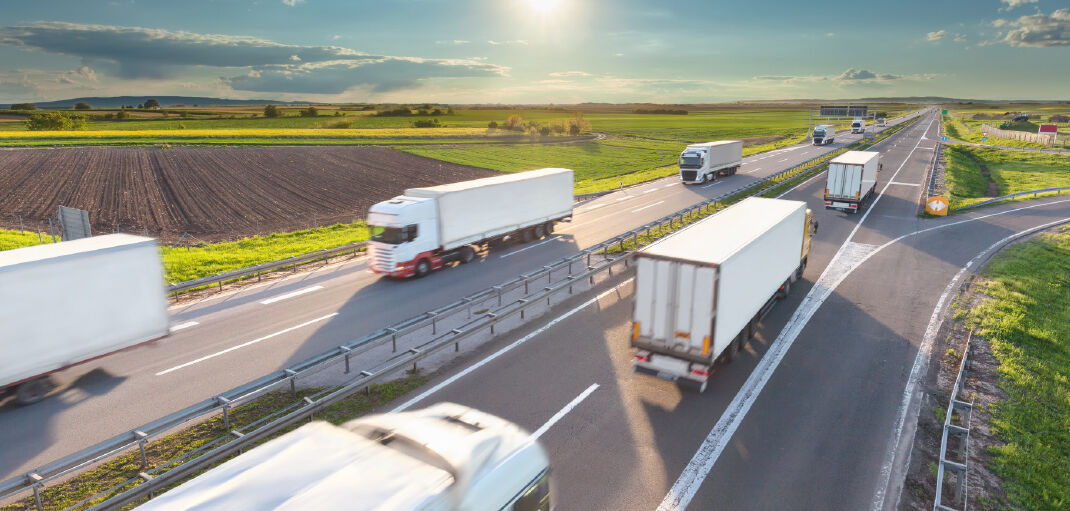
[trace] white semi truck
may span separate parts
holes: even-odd
[[[716,361],[729,362],[753,335],[760,320],[779,297],[787,296],[793,283],[802,276],[817,226],[805,202],[760,198],[749,198],[641,250],[636,254],[637,270],[631,345],[635,350],[633,368],[636,372],[650,374],[689,386],[703,392]]]
[[[848,151],[830,161],[826,177],[826,186],[824,196],[824,204],[826,209],[834,209],[851,213],[857,213],[864,201],[874,193],[879,174],[882,167],[880,160],[880,153],[871,151]]]
[[[54,387],[48,375],[72,366],[87,362],[130,347],[154,341],[167,335],[169,326],[163,271],[157,246],[153,239],[123,234],[112,234],[0,252],[0,390],[14,390],[17,402],[27,404],[40,400]]]
[[[526,511],[550,511],[554,506],[547,456],[537,442],[518,426],[492,415],[452,403],[440,403],[424,410],[371,416],[335,426],[325,422],[313,422],[248,451],[139,506],[140,511],[174,511],[194,509],[204,511],[318,510],[443,511],[507,510]]]
[[[373,231],[368,244],[372,272],[393,277],[421,277],[452,262],[470,263],[479,251],[493,241],[516,238],[528,242],[553,233],[555,222],[571,217],[573,206],[573,171],[569,169],[547,168],[432,187],[407,189],[403,195],[374,205],[369,209],[368,222]]]
[[[738,140],[727,140],[688,145],[681,154],[679,160],[679,165],[681,181],[686,184],[697,184],[715,180],[718,175],[727,176],[734,175],[742,164],[742,152],[743,142]]]
[[[836,130],[835,127],[828,125],[816,125],[812,133],[813,145],[826,145],[834,142]]]
[[[860,134],[865,132],[865,120],[862,118],[855,118],[852,123],[851,128],[851,134]]]

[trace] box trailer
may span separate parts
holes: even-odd
[[[136,508],[142,511],[198,510],[203,511],[319,510],[361,509],[391,511],[436,510],[517,510],[550,511],[554,506],[547,455],[529,433],[504,419],[453,403],[439,403],[427,409],[359,418],[337,427],[325,422],[313,422],[256,447],[176,487]]]
[[[727,176],[734,175],[742,164],[742,152],[743,142],[738,140],[727,140],[688,145],[681,154],[679,160],[679,165],[681,181],[686,184],[696,184],[715,180],[718,175]]]
[[[861,118],[855,118],[852,123],[851,128],[851,134],[858,134],[865,133],[865,120]]]
[[[824,204],[827,209],[834,209],[851,213],[857,213],[864,201],[874,193],[881,168],[880,153],[871,151],[849,151],[830,161],[826,177],[826,185],[824,197]]]
[[[372,229],[372,236],[368,243],[372,271],[392,277],[420,277],[451,262],[468,263],[492,241],[518,239],[528,242],[552,234],[556,222],[572,217],[573,203],[573,171],[569,169],[547,168],[432,187],[407,189],[403,195],[374,205],[369,209],[368,222]]]
[[[759,321],[779,297],[787,296],[793,283],[803,275],[812,238],[818,227],[805,202],[760,198],[749,198],[641,250],[636,254],[637,270],[631,345],[635,349],[633,367],[636,372],[650,374],[691,386],[704,391],[715,361],[729,362],[753,334]]]
[[[168,333],[169,323],[164,279],[159,252],[154,239],[124,234],[112,234],[52,244],[35,246],[0,252],[0,344],[0,389],[15,389],[17,401],[26,404],[42,399],[51,389],[50,374],[127,348],[159,339]]]
[[[834,126],[826,125],[819,125],[814,128],[812,135],[813,145],[825,145],[833,143],[835,138],[836,130]]]

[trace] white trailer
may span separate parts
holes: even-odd
[[[715,180],[718,175],[727,176],[734,175],[742,164],[742,152],[743,142],[738,140],[727,140],[688,145],[681,154],[679,160],[680,177],[684,184],[696,184]]]
[[[862,118],[855,118],[852,123],[851,128],[851,134],[860,134],[865,132],[865,120]]]
[[[322,510],[361,509],[385,511],[440,510],[472,511],[490,509],[549,511],[553,508],[548,459],[541,447],[523,429],[498,417],[452,403],[440,403],[424,410],[366,417],[337,426],[317,421],[274,439],[232,459],[138,507],[142,511],[174,511],[196,509],[201,511]]]
[[[857,213],[861,207],[863,202],[874,193],[876,185],[882,165],[879,160],[880,153],[871,151],[849,151],[830,161],[827,173],[824,203],[826,209],[834,209],[851,213]]]
[[[17,401],[25,404],[40,400],[52,389],[49,374],[137,345],[151,342],[167,335],[169,324],[163,273],[158,250],[154,239],[122,234],[112,234],[46,245],[40,245],[0,252],[0,371],[0,389],[15,389]]]
[[[833,143],[835,138],[836,130],[834,126],[826,125],[816,125],[812,133],[813,145],[825,145]]]
[[[392,277],[420,277],[451,262],[467,263],[473,260],[479,250],[493,241],[508,239],[520,239],[527,242],[552,234],[555,222],[571,217],[573,205],[573,171],[569,169],[548,168],[425,188],[407,189],[404,195],[373,205],[369,211],[368,222],[372,229],[369,249],[372,271]]]
[[[760,198],[749,198],[637,252],[637,270],[631,346],[635,349],[633,370],[704,389],[715,361],[729,362],[753,335],[758,323],[778,297],[787,296],[792,283],[803,275],[812,238],[818,227],[805,202]]]

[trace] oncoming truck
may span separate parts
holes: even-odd
[[[734,175],[742,164],[742,152],[743,142],[738,140],[726,140],[688,145],[681,154],[679,160],[679,165],[681,181],[686,184],[697,184],[715,180],[718,175],[727,176]]]
[[[0,391],[14,390],[17,403],[27,404],[40,400],[53,388],[50,374],[135,346],[151,342],[168,335],[169,325],[163,272],[159,253],[154,239],[124,234],[112,234],[0,252]]]
[[[836,130],[833,126],[825,125],[819,125],[814,128],[812,135],[813,145],[826,145],[834,142]]]
[[[861,118],[855,118],[852,123],[851,128],[851,134],[860,134],[865,132],[865,120]]]
[[[571,217],[573,205],[573,170],[559,168],[542,169],[431,187],[406,189],[404,195],[372,205],[367,220],[373,232],[368,244],[372,272],[393,277],[421,277],[452,262],[467,263],[472,261],[479,251],[494,241],[516,239],[529,242],[553,233],[555,222]]]
[[[817,223],[804,202],[751,197],[638,251],[631,345],[635,349],[632,370],[674,381],[703,392],[716,361],[730,362],[753,335],[760,320],[778,298],[787,296],[793,283],[802,276]]]
[[[830,161],[826,177],[826,186],[824,196],[824,204],[826,209],[834,209],[851,213],[857,213],[864,201],[874,193],[878,177],[882,166],[879,160],[880,153],[871,151],[848,151]]]
[[[480,510],[550,511],[554,506],[547,456],[535,440],[518,426],[493,415],[452,403],[440,403],[423,410],[370,416],[335,426],[325,422],[313,422],[256,447],[139,506],[140,511],[174,511],[195,509],[202,511],[321,510],[362,509],[388,511],[443,510],[471,511]]]

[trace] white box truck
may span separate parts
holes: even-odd
[[[876,126],[879,127],[886,127],[887,123],[886,118],[882,117],[876,120]]]
[[[394,277],[421,277],[451,262],[467,263],[473,260],[479,250],[493,241],[518,238],[526,242],[552,234],[555,222],[571,217],[573,205],[573,171],[569,169],[547,168],[432,187],[407,189],[403,195],[374,205],[369,209],[368,222],[373,231],[368,244],[372,272]]]
[[[830,161],[826,178],[826,186],[824,196],[824,204],[827,209],[834,209],[851,213],[857,213],[863,202],[872,195],[875,189],[881,167],[879,152],[867,151],[848,151]]]
[[[851,134],[860,134],[865,132],[865,120],[862,118],[855,118],[852,123],[851,128]]]
[[[742,164],[742,152],[743,142],[738,140],[725,140],[689,145],[685,149],[681,154],[679,160],[679,165],[681,181],[686,184],[697,184],[715,180],[717,175],[728,176],[735,174]]]
[[[787,296],[792,283],[803,275],[812,238],[818,229],[805,202],[760,198],[749,198],[644,248],[636,254],[637,270],[631,345],[634,349],[633,370],[671,380],[704,391],[715,361],[729,362],[752,336],[759,321],[779,297]]]
[[[153,239],[123,234],[112,234],[0,252],[0,388],[15,391],[17,401],[26,404],[41,400],[52,388],[49,374],[134,346],[156,340],[168,334],[169,320],[160,254]]]
[[[834,142],[836,131],[835,127],[828,125],[819,125],[814,128],[812,135],[813,145],[826,145]]]
[[[194,509],[202,511],[321,510],[493,510],[550,511],[553,505],[548,459],[541,447],[520,427],[493,415],[452,403],[440,403],[424,410],[371,416],[335,426],[325,422],[313,422],[252,449],[139,506],[140,511],[173,511]]]

